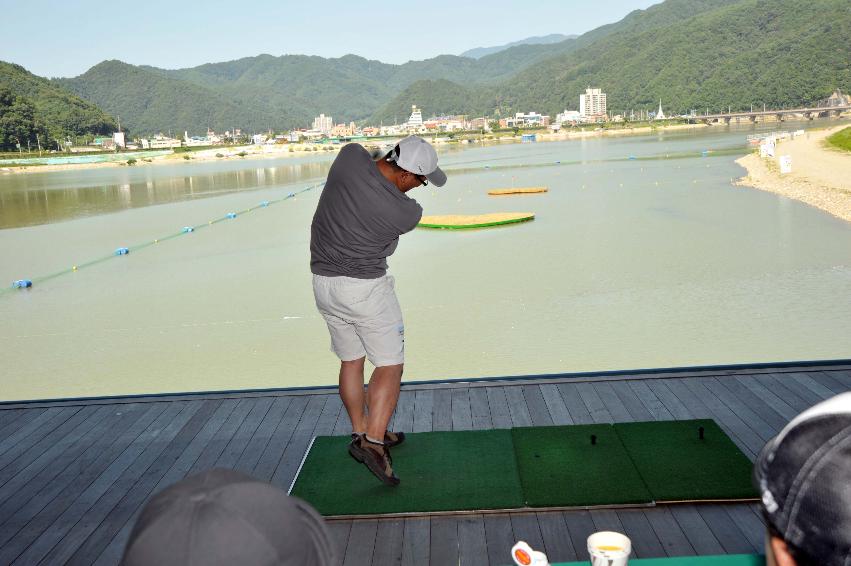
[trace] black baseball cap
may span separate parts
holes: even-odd
[[[212,469],[179,482],[158,493],[146,504],[129,537],[121,563],[125,566],[189,566],[194,565],[217,566],[258,566],[287,565],[323,566],[335,564],[332,542],[322,517],[308,504],[267,483],[230,469]]]
[[[810,408],[796,417],[762,449],[754,465],[754,483],[761,496],[763,510],[770,526],[795,550],[815,564],[834,565],[851,565],[851,393],[843,393]]]

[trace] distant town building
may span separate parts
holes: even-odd
[[[148,140],[148,148],[153,149],[170,148],[179,147],[182,145],[181,140],[159,134]],[[143,148],[145,148],[145,141],[143,138],[142,143]]]
[[[327,135],[330,133],[333,127],[333,121],[331,116],[325,116],[322,112],[319,116],[314,118],[312,129],[317,130]]]
[[[421,110],[416,107],[416,105],[412,105],[412,112],[406,124],[409,129],[418,130],[423,126],[423,122]]]
[[[654,117],[655,120],[660,120],[665,119],[667,118],[663,111],[661,97],[660,99],[659,108],[657,112]]]
[[[594,119],[603,117],[607,114],[606,93],[602,92],[600,88],[587,88],[584,94],[580,95],[580,108],[579,113],[586,119]]]
[[[832,95],[825,100],[823,106],[834,107],[839,106],[843,106],[851,104],[851,96],[843,94],[838,88],[832,94]]]
[[[354,122],[350,122],[349,125],[343,124],[339,124],[334,126],[330,131],[330,135],[333,137],[353,137],[356,133],[356,127]]]
[[[125,133],[120,131],[113,134],[113,142],[115,146],[122,148],[126,148]]]
[[[580,112],[573,110],[569,110],[565,109],[562,113],[557,114],[555,122],[557,124],[574,123],[578,123],[582,121],[582,116]]]

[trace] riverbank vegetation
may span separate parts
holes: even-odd
[[[831,147],[846,151],[851,152],[851,127],[847,127],[826,138],[826,143]]]

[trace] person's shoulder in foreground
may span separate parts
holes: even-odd
[[[834,397],[818,404],[797,416],[775,437],[768,442],[758,456],[754,466],[754,483],[761,496],[763,513],[767,522],[766,559],[768,566],[851,566],[851,391]]]
[[[267,483],[238,472],[226,469],[214,469],[185,479],[161,491],[147,503],[131,532],[121,562],[122,566],[181,566],[190,565],[221,566],[258,566],[287,565],[325,566],[336,564],[332,543],[322,517],[308,504]]]

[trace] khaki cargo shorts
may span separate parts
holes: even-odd
[[[327,324],[331,337],[331,350],[343,361],[352,361],[366,356],[375,367],[404,364],[404,328],[401,310],[394,289],[394,278],[390,275],[374,279],[360,279],[341,276],[329,277],[313,274],[313,287],[316,305]]]

